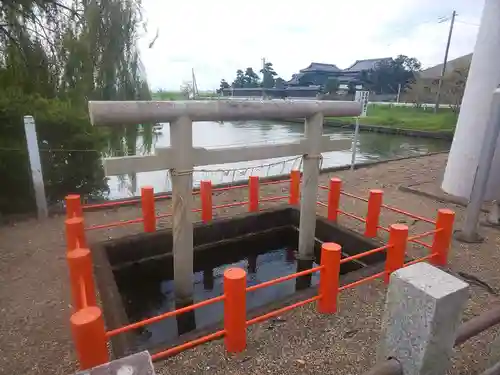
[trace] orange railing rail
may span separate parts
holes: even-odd
[[[291,172],[290,179],[282,180],[260,182],[258,176],[250,176],[248,184],[216,188],[212,188],[212,182],[207,180],[201,181],[200,187],[200,191],[193,191],[193,195],[200,195],[201,199],[201,208],[192,209],[192,212],[201,212],[201,217],[203,222],[208,222],[212,220],[213,209],[228,208],[248,205],[249,212],[258,212],[260,202],[270,202],[288,200],[289,204],[295,205],[299,203],[300,195],[300,172],[296,170]],[[143,217],[134,219],[90,226],[85,228],[85,230],[94,230],[110,228],[132,224],[143,223],[145,232],[154,232],[156,229],[156,220],[172,216],[172,213],[164,213],[156,214],[155,205],[156,200],[171,198],[169,195],[164,195],[154,196],[153,187],[147,186],[141,188],[141,198],[114,202],[108,202],[96,204],[82,205],[80,196],[74,194],[66,196],[66,215],[68,219],[75,217],[83,217],[83,212],[88,209],[114,207],[134,203],[140,203]],[[249,188],[249,201],[229,203],[213,206],[212,201],[213,192],[226,191],[240,189]],[[259,189],[261,185],[268,185],[281,184],[284,183],[289,183],[289,195],[261,198],[259,196]]]
[[[382,203],[383,192],[379,190],[371,190],[368,199],[341,191],[341,179],[331,178],[329,187],[319,186],[328,191],[328,205],[318,201],[318,205],[328,207],[328,220],[337,221],[339,213],[365,223],[364,236],[375,237],[379,228],[390,233],[388,243],[384,246],[341,259],[341,246],[334,243],[322,244],[320,266],[248,287],[246,285],[246,272],[238,267],[225,270],[223,295],[118,328],[106,331],[101,310],[97,305],[94,281],[92,277],[92,262],[85,238],[85,230],[110,227],[109,224],[84,228],[83,213],[86,206],[81,206],[79,196],[67,196],[68,213],[66,221],[67,251],[74,314],[70,318],[75,345],[81,368],[87,369],[108,361],[107,340],[114,336],[211,304],[224,302],[224,329],[152,355],[153,359],[165,358],[208,341],[224,337],[226,349],[230,352],[240,352],[246,348],[246,327],[261,322],[308,303],[316,302],[319,313],[336,313],[338,294],[345,290],[382,277],[387,284],[391,273],[398,269],[423,261],[429,261],[437,265],[446,265],[451,240],[454,217],[454,212],[447,209],[440,209],[435,221],[386,205]],[[293,171],[289,180],[268,182],[272,184],[290,182],[290,195],[259,199],[259,178],[251,177],[248,185],[243,185],[213,189],[210,181],[202,181],[200,188],[201,208],[194,211],[201,212],[202,221],[211,222],[213,210],[220,207],[229,207],[247,204],[250,211],[259,211],[259,202],[288,199],[289,204],[299,204],[300,172]],[[247,320],[246,315],[246,293],[320,271],[319,289],[316,296]],[[362,258],[383,251],[387,253],[384,271],[345,285],[339,285],[341,264]],[[379,225],[380,216],[382,207],[435,225],[435,229],[409,237],[407,225],[393,224],[386,228]],[[113,226],[143,221],[145,232],[155,232],[157,218],[163,216],[155,214],[155,199],[152,187],[144,187],[141,191],[142,218],[111,224]],[[212,206],[212,192],[245,187],[249,188],[249,201]],[[365,201],[368,205],[366,219],[338,209],[341,195]],[[430,254],[404,264],[407,242],[422,244],[430,249]],[[433,241],[430,246],[419,239],[433,235]]]

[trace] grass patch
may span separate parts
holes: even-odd
[[[159,90],[151,93],[153,101],[154,100],[186,100],[185,96],[182,93],[178,91],[171,91]]]
[[[159,90],[151,93],[153,100],[168,100],[172,101],[181,100],[187,100],[185,94],[179,91]],[[213,92],[208,92],[200,91],[199,94],[199,100],[215,97],[217,97],[217,94]]]
[[[399,107],[386,105],[370,105],[367,112],[367,116],[360,119],[360,124],[375,125],[411,130],[434,131],[443,131],[454,132],[458,116],[458,113],[454,113],[451,109],[441,109],[435,114],[432,108]],[[344,123],[353,123],[355,118],[347,117],[342,118],[331,118],[328,120]]]

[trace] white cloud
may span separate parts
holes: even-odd
[[[347,67],[357,59],[392,56],[404,54],[416,57],[426,66],[440,63],[443,57],[449,23],[437,23],[438,17],[449,15],[454,8],[459,12],[450,51],[450,59],[472,51],[478,27],[470,24],[478,24],[483,1],[471,0],[351,0],[347,1],[315,0],[305,2],[222,0],[188,0],[184,1],[143,0],[146,18],[148,22],[148,33],[140,41],[140,50],[151,88],[178,89],[184,80],[191,80],[191,68],[195,69],[199,89],[216,89],[222,77],[231,82],[237,69],[251,66],[256,70],[260,68],[262,56],[272,62],[279,75],[286,79],[312,61],[333,63],[342,68]],[[160,35],[152,48],[147,48],[157,29]]]

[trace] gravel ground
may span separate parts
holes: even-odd
[[[374,364],[385,295],[385,285],[378,280],[345,292],[341,295],[338,314],[327,316],[316,313],[314,305],[302,307],[283,315],[278,322],[267,322],[250,327],[248,334],[248,348],[241,355],[225,355],[222,340],[209,343],[156,364],[158,374],[199,373],[210,372],[216,374],[360,374]],[[28,221],[0,227],[0,306],[2,318],[0,322],[0,374],[70,374],[76,370],[68,323],[70,311],[70,302],[64,242],[63,217],[54,217],[44,222]],[[353,171],[346,171],[320,177],[324,185],[332,175],[343,178],[345,191],[366,196],[369,188],[382,188],[384,192],[384,203],[432,218],[439,207],[449,207],[457,212],[458,229],[464,208],[451,204],[445,204],[399,191],[397,186],[431,182],[440,183],[447,156],[442,154],[387,163]],[[484,244],[466,245],[454,242],[450,262],[451,272],[464,271],[484,281],[496,290],[500,290],[499,264],[500,259],[498,230],[482,227],[482,233],[487,239]],[[489,345],[500,330],[493,329],[466,343],[456,353],[451,374],[473,374],[481,372],[489,365],[488,356],[500,359],[500,350],[492,354]],[[120,209],[85,213],[87,225],[136,218],[141,214],[137,207],[125,207]],[[471,285],[471,297],[463,319],[469,319],[498,301],[498,297],[475,284]],[[429,224],[414,221],[385,210],[382,215],[382,225],[400,222],[409,224],[411,234],[429,230]],[[139,224],[120,228],[90,232],[89,241],[97,241],[142,231]],[[237,190],[214,195],[214,204],[245,200],[246,191]],[[366,203],[343,197],[341,205],[345,210],[361,215],[366,214]],[[287,194],[287,185],[270,185],[262,188],[262,196]],[[243,207],[217,211],[215,217],[231,215],[247,208]],[[171,210],[169,200],[157,204],[158,211],[165,212]],[[341,223],[355,229],[360,227],[349,218],[341,218]],[[410,255],[417,256],[425,254],[422,249],[410,247]],[[162,227],[171,225],[169,220],[159,222]],[[326,192],[320,192],[321,200],[326,201]],[[319,208],[319,214],[326,214],[325,209]]]

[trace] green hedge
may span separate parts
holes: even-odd
[[[92,127],[85,112],[72,106],[69,102],[53,99],[46,99],[35,96],[28,97],[14,91],[0,92],[0,214],[25,213],[35,210],[34,194],[32,189],[24,129],[23,117],[30,114],[34,117],[37,131],[47,198],[50,205],[59,202],[69,193],[77,193],[87,196],[98,196],[103,194],[107,188],[98,150],[102,150],[106,144],[106,140],[98,128]]]

